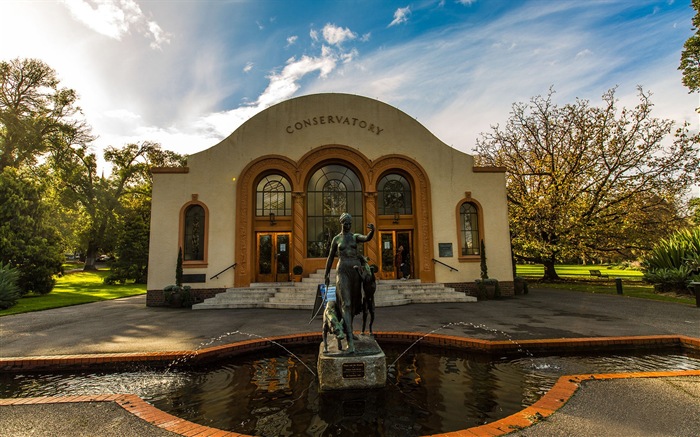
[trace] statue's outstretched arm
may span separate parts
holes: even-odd
[[[361,242],[365,242],[370,241],[373,237],[375,232],[375,228],[374,224],[368,224],[368,226],[369,230],[370,228],[370,232],[366,235],[359,234],[355,234],[356,240],[357,241]]]

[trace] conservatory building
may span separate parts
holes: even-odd
[[[394,107],[367,97],[335,93],[303,96],[277,104],[251,118],[219,144],[188,157],[186,167],[153,169],[153,189],[148,281],[148,305],[164,304],[164,288],[175,283],[179,263],[182,268],[182,284],[190,286],[198,301],[233,289],[262,290],[311,281],[324,268],[332,238],[340,232],[339,216],[345,211],[353,216],[353,232],[368,234],[367,224],[376,224],[375,237],[359,249],[375,268],[378,281],[400,281],[397,251],[409,269],[403,274],[415,284],[443,284],[458,294],[475,294],[475,281],[481,277],[481,259],[485,255],[489,277],[499,280],[501,295],[513,294],[513,275],[506,200],[505,170],[501,168],[474,166],[474,157],[446,145],[413,118]]]

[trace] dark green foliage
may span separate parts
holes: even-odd
[[[115,260],[111,267],[111,273],[104,281],[108,283],[124,283],[128,281],[143,284],[147,282],[149,238],[150,204],[142,204],[137,209],[127,210],[121,216],[118,223],[118,236],[114,250]]]
[[[485,244],[483,238],[480,243],[480,258],[481,262],[480,266],[481,270],[481,279],[488,279],[488,274],[486,261],[485,248]]]
[[[0,309],[6,309],[15,305],[20,296],[20,289],[18,285],[19,273],[16,269],[4,265],[0,261]]]
[[[176,286],[182,286],[183,274],[183,263],[182,248],[179,248],[178,253],[176,268]]]
[[[700,227],[677,232],[667,239],[661,241],[644,260],[643,264],[645,281],[655,284],[656,289],[660,291],[671,291],[688,292],[687,283],[700,280]]]
[[[682,71],[682,84],[688,88],[690,92],[696,92],[700,91],[700,36],[697,31],[700,27],[700,0],[692,0],[692,7],[697,11],[692,21],[692,27],[695,32],[684,44],[678,69]]]
[[[194,302],[194,298],[192,295],[190,286],[183,286],[171,285],[164,288],[164,298],[167,305],[173,307],[179,308],[180,307],[191,307]]]
[[[23,295],[30,292],[45,294],[51,291],[55,283],[53,276],[62,271],[63,252],[61,242],[61,238],[56,229],[48,225],[47,218],[49,212],[41,200],[42,190],[40,186],[23,176],[15,169],[7,167],[0,174],[0,262],[18,269],[19,273],[18,284]]]

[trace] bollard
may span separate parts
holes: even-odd
[[[622,295],[623,293],[622,279],[620,278],[615,278],[615,280],[617,292],[618,295]]]
[[[700,308],[700,282],[691,282],[688,287],[690,288],[692,292],[694,292],[695,297],[696,301],[696,307]]]

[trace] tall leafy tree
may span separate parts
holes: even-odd
[[[75,143],[84,143],[91,140],[90,129],[80,118],[80,109],[77,105],[77,95],[74,90],[60,87],[56,72],[43,62],[35,59],[16,59],[8,62],[4,61],[0,62],[0,170],[9,167],[29,167],[37,163],[39,159],[57,150],[69,147]]]
[[[104,159],[111,167],[111,173],[107,176],[98,173],[96,155],[86,146],[68,148],[52,155],[52,165],[63,184],[63,204],[76,206],[82,212],[84,225],[81,232],[86,260],[84,270],[94,270],[96,259],[100,251],[112,251],[116,242],[117,230],[117,219],[124,209],[122,202],[128,196],[144,196],[150,203],[151,181],[150,168],[156,166],[167,166],[184,164],[184,158],[174,152],[162,150],[159,144],[145,141],[139,144],[129,144],[121,148],[109,147],[104,150]]]
[[[53,276],[61,271],[63,256],[61,236],[49,221],[50,212],[41,199],[44,189],[36,179],[23,174],[10,166],[0,172],[0,264],[14,268],[19,272],[18,284],[23,295],[30,292],[45,294],[51,291],[55,283]]]
[[[544,264],[546,278],[557,279],[554,263],[567,258],[616,254],[631,256],[637,252],[651,249],[652,244],[682,225],[683,220],[678,213],[677,203],[698,178],[700,155],[697,136],[689,135],[687,124],[675,129],[673,121],[653,118],[650,95],[639,88],[639,104],[632,109],[618,108],[614,89],[604,93],[601,106],[593,106],[587,99],[560,106],[553,102],[553,89],[545,97],[539,96],[532,98],[529,103],[515,103],[505,126],[493,126],[491,131],[481,135],[477,142],[477,154],[481,164],[506,167],[507,173],[507,193],[514,254],[517,258]]]
[[[696,92],[700,91],[700,0],[692,0],[692,7],[695,9],[696,13],[692,20],[692,25],[695,32],[692,36],[688,38],[684,44],[681,54],[680,64],[678,69],[682,71],[682,84],[688,88],[690,92]]]

